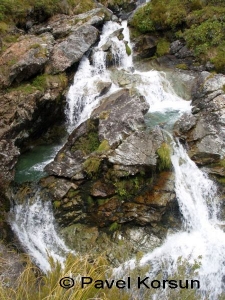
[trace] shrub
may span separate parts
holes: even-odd
[[[157,46],[156,55],[159,56],[159,57],[164,55],[168,53],[169,51],[170,43],[165,39],[163,38],[159,40],[157,44]]]

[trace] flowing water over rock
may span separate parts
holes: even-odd
[[[219,208],[215,184],[190,160],[186,152],[180,144],[173,142],[173,149],[172,162],[175,174],[176,186],[175,190],[181,213],[183,217],[183,232],[169,234],[162,246],[143,256],[140,262],[141,266],[151,266],[150,276],[153,280],[163,271],[163,279],[172,278],[178,272],[180,260],[187,268],[182,276],[188,279],[192,276],[199,279],[201,288],[199,297],[205,300],[209,293],[211,300],[216,300],[223,289],[225,258],[225,234],[220,228],[221,223],[218,216]],[[148,123],[150,127],[163,123],[170,124],[167,128],[171,128],[176,119],[184,112],[189,112],[191,108],[190,103],[177,96],[163,73],[155,71],[142,72],[134,70],[131,57],[126,54],[126,43],[118,38],[118,31],[122,27],[116,23],[108,22],[103,28],[103,32],[99,44],[93,51],[92,65],[88,57],[84,56],[75,75],[74,82],[69,91],[68,97],[67,115],[69,132],[88,118],[101,99],[102,94],[109,94],[121,88],[121,81],[117,83],[112,79],[114,70],[118,69],[122,72],[123,86],[136,90],[145,97],[150,106]],[[38,262],[39,266],[44,270],[48,269],[47,257],[44,253],[46,248],[55,259],[61,251],[69,251],[58,237],[53,226],[54,221],[49,204],[42,204],[37,194],[37,201],[31,207],[18,205],[14,208],[15,214],[15,219],[11,225],[18,235],[22,243],[27,246],[28,251]],[[114,69],[107,69],[107,48],[111,48],[113,59]],[[160,290],[154,294],[153,299],[167,299],[168,289]],[[130,47],[128,30],[124,21],[124,38]],[[197,271],[192,275],[190,265],[198,264]],[[135,260],[127,262],[127,266],[136,266]]]
[[[180,208],[183,218],[183,227],[184,231],[174,234],[169,234],[163,245],[143,257],[140,262],[141,265],[150,264],[152,269],[150,273],[151,278],[155,278],[159,270],[164,270],[167,274],[164,279],[171,278],[177,273],[179,265],[180,257],[187,268],[187,261],[190,265],[199,264],[193,279],[198,279],[200,282],[200,290],[203,300],[208,294],[210,299],[218,299],[218,295],[223,291],[224,286],[223,279],[225,275],[225,268],[224,270],[225,260],[224,256],[225,250],[225,234],[220,227],[221,223],[218,218],[219,210],[216,186],[190,159],[182,146],[174,143],[173,148],[174,152],[172,156],[172,161],[175,173],[175,189]],[[190,274],[190,270],[186,270],[184,279],[189,279],[194,274]]]
[[[67,247],[63,241],[58,235],[55,226],[55,222],[50,202],[43,202],[40,198],[38,191],[35,196],[35,200],[34,203],[24,203],[19,205],[15,205],[13,209],[11,209],[11,215],[13,215],[11,222],[11,226],[13,230],[19,238],[21,243],[25,249],[31,256],[35,261],[42,271],[46,272],[50,270],[49,257],[53,257],[54,261],[59,261],[63,266],[63,263],[67,253],[72,251]]]

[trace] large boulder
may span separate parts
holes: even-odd
[[[49,59],[53,47],[54,37],[49,33],[45,33],[39,36],[30,35],[22,36],[19,41],[10,46],[0,57],[0,88],[4,88],[10,86],[14,82],[20,83],[21,81],[29,79],[37,74],[42,72],[46,63]]]
[[[141,225],[149,224],[154,227],[161,222],[167,208],[174,199],[174,193],[167,186],[173,182],[170,176],[158,175],[158,169],[159,158],[157,150],[165,143],[160,127],[151,131],[147,130],[144,121],[144,116],[149,107],[144,98],[126,89],[122,89],[102,99],[99,107],[94,110],[90,118],[73,131],[65,145],[56,156],[53,162],[46,166],[45,171],[51,176],[42,180],[43,192],[51,196],[55,210],[55,215],[62,226],[68,226],[80,222],[96,225],[100,227],[109,226],[114,223],[121,224],[132,222]],[[153,188],[153,182],[157,182],[156,189]]]
[[[99,36],[98,30],[94,27],[86,24],[79,27],[75,30],[63,41],[55,45],[52,53],[50,61],[45,70],[49,73],[57,73],[62,72],[72,66],[74,63],[79,62],[82,57],[87,51],[97,40]]]

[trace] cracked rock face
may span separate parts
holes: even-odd
[[[103,98],[98,108],[94,110],[90,118],[73,131],[65,145],[56,156],[53,162],[46,166],[45,170],[51,176],[43,179],[42,184],[45,193],[52,195],[52,200],[55,204],[55,215],[62,226],[68,226],[80,222],[104,227],[114,223],[123,224],[132,222],[133,224],[158,226],[168,208],[175,198],[173,190],[174,186],[174,180],[169,172],[162,174],[157,173],[158,156],[157,151],[164,142],[163,134],[158,127],[151,131],[147,130],[144,121],[144,114],[148,111],[149,107],[144,98],[135,93],[131,94],[128,89],[123,89]],[[61,184],[68,189],[62,189],[57,187]],[[71,183],[75,184],[76,188],[72,187]]]
[[[62,72],[77,62],[80,61],[85,52],[97,41],[99,34],[98,30],[94,27],[90,25],[82,25],[69,35],[63,42],[59,43],[54,46],[50,61],[47,67],[47,72],[56,73]]]
[[[197,81],[195,89],[193,91],[193,102],[192,115],[185,115],[175,124],[174,131],[176,135],[187,142],[190,157],[197,163],[200,165],[204,165],[217,162],[224,156],[225,138],[224,115],[225,117],[225,95],[223,89],[225,82],[225,75],[219,74],[213,76],[207,72],[202,72]]]

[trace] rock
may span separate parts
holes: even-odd
[[[63,100],[62,93],[67,80],[65,76],[61,75],[62,76],[49,76],[42,78],[43,82],[42,90],[38,90],[41,88],[31,84],[13,89],[10,91],[0,94],[0,101],[1,105],[0,112],[1,117],[0,126],[0,176],[10,183],[14,176],[14,168],[20,152],[18,147],[23,147],[28,142],[31,137],[39,135],[43,133],[43,128],[47,129],[58,119],[62,116],[62,108]],[[57,101],[57,106],[55,105]]]
[[[123,70],[113,70],[113,72],[111,74],[111,79],[113,82],[114,83],[119,86],[125,88],[135,89],[136,85],[140,84],[142,81],[141,76],[137,74],[131,74],[128,72],[122,69]]]
[[[61,234],[67,243],[70,248],[82,254],[87,254],[91,250],[92,256],[99,255],[104,253],[111,264],[115,267],[119,267],[124,262],[130,259],[131,255],[134,256],[141,252],[147,252],[151,251],[161,244],[161,239],[155,235],[149,232],[149,228],[139,227],[141,226],[132,227],[128,227],[123,230],[118,229],[113,233],[112,231],[110,235],[96,227],[83,224],[75,224],[65,228],[61,229]]]
[[[101,50],[106,51],[108,51],[111,46],[113,42],[112,40],[114,37],[118,37],[116,38],[121,39],[121,34],[123,38],[122,31],[123,33],[123,28],[119,28],[121,29],[118,29],[111,33],[108,38],[106,42],[101,46]]]
[[[94,197],[103,198],[109,197],[115,194],[115,188],[112,184],[100,181],[98,181],[94,183],[90,192],[90,195]]]
[[[54,46],[50,61],[45,70],[49,73],[57,73],[62,72],[70,67],[75,63],[79,61],[88,49],[97,41],[99,34],[98,30],[94,27],[90,25],[83,25],[79,27],[68,36],[67,39],[59,43]]]
[[[46,33],[38,37],[31,35],[24,36],[20,38],[18,42],[15,43],[11,46],[1,55],[0,60],[0,68],[1,72],[0,79],[0,88],[8,87],[14,82],[20,83],[21,81],[26,80],[35,75],[42,72],[46,63],[49,59],[50,53],[53,47],[53,43],[54,41],[53,37],[50,33]]]
[[[99,137],[100,141],[105,140],[109,142],[110,146],[116,145],[120,141],[139,128],[143,128],[145,126],[144,119],[144,114],[148,111],[149,107],[145,100],[137,96],[130,96],[129,90],[121,90],[112,94],[108,97],[102,100],[101,105],[92,112],[91,118],[95,119],[99,118]],[[107,113],[105,118],[101,118],[101,114],[104,110]]]
[[[44,32],[51,32],[55,39],[59,39],[67,37],[70,33],[74,31],[80,26],[84,24],[96,26],[96,27],[102,25],[106,20],[110,20],[111,16],[112,16],[112,12],[104,7],[100,7],[102,8],[97,8],[89,11],[85,13],[73,16],[70,16],[62,14],[58,14],[52,17],[44,24],[40,24],[32,27],[30,31],[31,33],[40,34]]]
[[[178,53],[181,49],[182,48],[183,48],[185,44],[183,44],[185,43],[179,40],[177,40],[173,42],[170,44],[170,54],[174,54]]]
[[[159,148],[163,141],[163,135],[159,129],[155,129],[154,131],[149,134],[148,132],[141,132],[139,131],[132,134],[124,141],[119,146],[109,157],[109,161],[115,164],[125,165],[132,166],[156,166],[157,162],[157,157],[156,150]]]
[[[156,37],[148,35],[141,35],[141,36],[134,40],[133,55],[134,59],[139,59],[148,58],[154,56],[156,52],[157,48],[157,41],[158,39]]]
[[[188,146],[188,152],[191,158],[199,165],[204,165],[218,162],[224,154],[223,150],[225,145],[224,121],[225,109],[225,95],[223,89],[225,82],[225,76],[220,74],[212,75],[207,72],[202,72],[198,78],[192,94],[193,98],[192,102],[193,106],[192,112],[195,116],[183,116],[175,125],[174,130],[176,135],[187,142]]]

